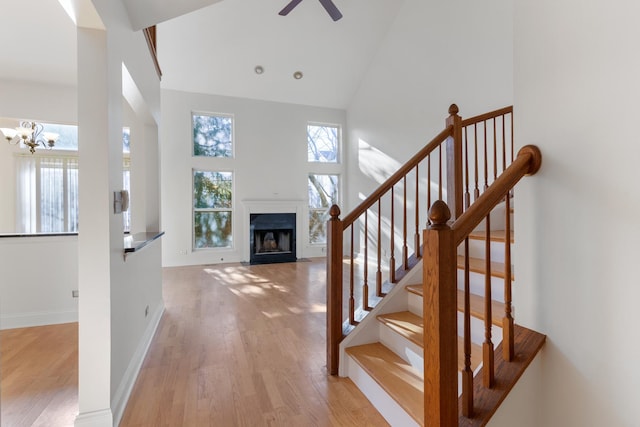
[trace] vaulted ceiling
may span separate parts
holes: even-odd
[[[403,2],[399,0],[333,0],[345,17],[334,23],[317,0],[303,0],[286,18],[277,14],[290,0],[124,0],[133,28],[141,28],[157,23],[159,59],[163,74],[161,85],[166,89],[340,108],[346,108],[368,66],[374,57]],[[0,28],[0,39],[13,41],[3,44],[3,54],[0,58],[0,79],[21,80],[74,85],[76,80],[76,53],[75,28],[57,0],[3,0],[3,24]],[[303,72],[303,79],[292,78],[295,71]],[[259,64],[265,71],[257,75],[254,70]]]

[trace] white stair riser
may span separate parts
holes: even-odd
[[[480,344],[484,341],[484,320],[471,316],[472,342]],[[408,301],[409,311],[419,316],[422,316],[422,298],[419,296],[412,293],[408,292]],[[458,312],[458,335],[462,336],[464,328],[463,312]],[[501,339],[502,337],[502,328],[493,324],[492,329],[492,336]],[[381,332],[385,329],[389,330],[389,328],[381,324]],[[404,358],[400,352],[396,351],[394,346],[394,351]],[[399,339],[409,342],[409,341],[402,337],[399,337]],[[499,341],[493,340],[496,346]],[[411,361],[405,358],[409,363]]]
[[[388,395],[384,389],[362,369],[358,363],[354,361],[352,357],[346,357],[347,363],[348,376],[357,386],[391,426],[406,427],[420,426],[393,398]]]
[[[470,290],[472,294],[483,296],[485,292],[485,278],[484,274],[470,272],[469,276],[470,282]],[[491,276],[491,293],[492,291],[491,299],[495,301],[504,302],[504,279],[499,277]],[[457,269],[457,282],[458,289],[463,290],[464,288],[464,271],[461,269]],[[512,285],[513,287],[513,280]]]
[[[419,371],[424,373],[424,353],[423,348],[417,345],[393,330],[384,324],[380,322],[379,341]]]
[[[470,257],[475,258],[485,259],[486,248],[484,240],[469,239],[469,249]],[[490,246],[490,254],[492,262],[504,262],[505,255],[505,242],[491,241]],[[458,255],[464,255],[464,242],[458,248]],[[513,243],[511,249],[513,254]]]

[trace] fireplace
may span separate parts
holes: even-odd
[[[260,264],[286,262],[296,262],[296,213],[251,213],[250,218],[250,264]]]

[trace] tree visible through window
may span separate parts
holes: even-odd
[[[231,116],[218,115],[192,114],[193,134],[193,152],[194,156],[220,157],[233,157],[232,135],[233,127],[233,120]]]
[[[339,133],[339,127],[327,125],[307,125],[308,147],[308,161],[311,162],[334,163],[338,163]]]
[[[194,248],[227,248],[232,246],[232,172],[218,172],[193,170],[194,241]]]
[[[334,204],[338,203],[338,199],[339,179],[338,175],[314,174],[310,174],[308,178],[309,218],[309,239],[311,244],[322,244],[326,243],[326,223],[329,218],[329,208]]]

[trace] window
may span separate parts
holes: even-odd
[[[194,170],[193,175],[194,249],[211,248],[230,248],[232,244],[232,173]]]
[[[338,126],[328,125],[314,125],[310,124],[307,126],[308,148],[308,162],[333,163],[337,163],[339,146],[340,130]]]
[[[338,203],[339,175],[315,174],[310,174],[308,178],[309,218],[309,240],[311,244],[326,244],[326,223],[329,218],[329,210],[332,205]]]
[[[17,175],[16,232],[33,234],[38,233],[78,232],[79,217],[78,210],[78,150],[77,126],[50,124],[43,124],[44,131],[58,133],[60,137],[52,151],[42,149],[33,154],[17,154],[15,158]],[[123,130],[123,187],[130,192],[129,129]],[[123,217],[125,231],[130,231],[131,215],[128,210]]]
[[[197,114],[192,114],[193,136],[193,152],[194,156],[218,157],[228,158],[233,156],[233,145],[232,141],[233,131],[233,120],[231,116],[225,115],[219,115]]]
[[[30,154],[17,157],[17,232],[28,233],[78,232],[78,165],[77,158],[67,157],[53,157],[35,156]]]
[[[130,128],[124,126],[123,131],[123,189],[127,191],[131,201],[131,184],[130,186],[131,179],[130,142]],[[129,210],[122,212],[123,218],[123,226],[124,232],[131,232],[131,204],[129,201]]]

